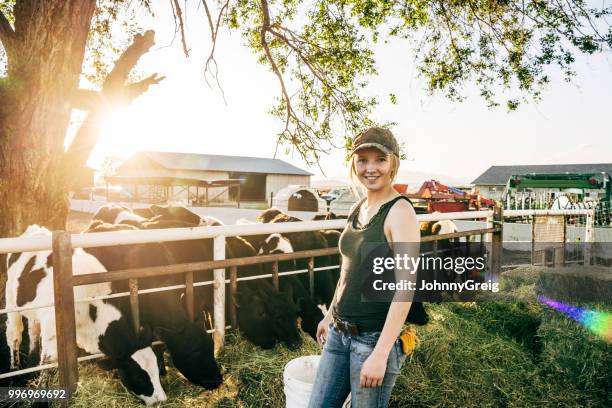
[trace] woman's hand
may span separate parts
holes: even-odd
[[[326,315],[326,317],[320,321],[317,327],[316,336],[317,341],[319,345],[319,346],[323,347],[327,337],[328,327],[329,323],[331,319],[328,319]]]
[[[360,374],[360,386],[365,388],[382,386],[387,364],[388,354],[377,352],[375,349],[365,361],[362,366]]]

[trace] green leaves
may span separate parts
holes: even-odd
[[[279,98],[271,113],[284,121],[285,126],[279,137],[279,143],[291,143],[307,161],[317,161],[326,144],[333,143],[336,135],[342,135],[348,143],[353,135],[373,122],[369,116],[378,102],[376,97],[364,98],[362,90],[376,71],[372,44],[382,39],[402,38],[410,40],[414,48],[417,72],[425,79],[429,93],[441,93],[453,101],[464,101],[464,85],[474,83],[488,107],[500,106],[499,96],[505,98],[505,106],[510,112],[529,100],[539,100],[543,88],[550,82],[551,72],[559,72],[568,82],[575,74],[572,68],[576,51],[591,54],[612,47],[612,32],[605,20],[612,12],[610,7],[588,8],[583,0],[556,2],[540,0],[511,1],[487,0],[409,0],[401,2],[382,0],[319,0],[307,3],[299,0],[263,1],[238,0],[230,6],[226,23],[232,28],[241,30],[249,46],[257,55],[260,62],[278,69],[281,86],[288,91]],[[264,37],[271,55],[263,53],[261,33],[263,9],[268,14],[271,24]],[[389,93],[389,102],[397,104],[397,95]]]

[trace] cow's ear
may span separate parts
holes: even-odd
[[[138,336],[138,348],[143,348],[149,346],[150,346],[153,341],[153,334],[150,327],[148,326],[141,326]]]
[[[97,361],[97,365],[103,370],[108,371],[114,370],[117,366],[116,362],[113,360],[109,358],[104,358],[102,359]]]
[[[442,227],[443,226],[439,223],[437,223],[433,225],[431,231],[432,229],[432,235],[438,235]]]

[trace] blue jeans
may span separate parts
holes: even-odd
[[[406,356],[402,351],[401,342],[397,339],[388,357],[387,364],[382,386],[363,389],[360,385],[360,374],[362,365],[374,349],[381,332],[364,332],[357,336],[350,336],[340,331],[330,323],[326,341],[321,357],[308,408],[331,407],[341,407],[350,392],[351,395],[351,408],[361,408],[386,407],[396,380]]]

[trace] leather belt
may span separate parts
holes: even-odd
[[[333,323],[335,328],[336,328],[340,331],[348,335],[355,336],[359,335],[359,331],[357,325],[354,323],[349,322],[338,318],[337,317],[332,315]]]

